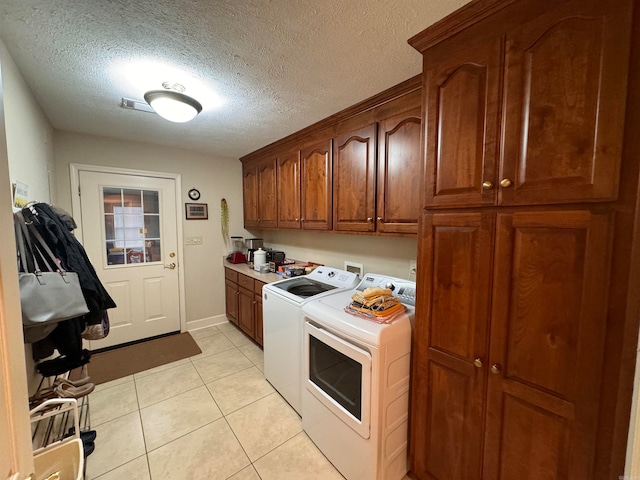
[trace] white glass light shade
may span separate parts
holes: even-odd
[[[157,114],[166,119],[173,122],[183,123],[191,120],[202,111],[202,107],[200,103],[194,99],[188,96],[178,92],[165,90],[158,90],[145,93],[144,97],[147,102],[154,110]]]

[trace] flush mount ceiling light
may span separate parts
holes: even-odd
[[[189,121],[199,114],[202,110],[202,105],[196,100],[184,94],[185,89],[182,85],[168,82],[164,82],[163,86],[166,90],[155,90],[147,92],[143,95],[145,100],[154,110],[160,116],[170,121],[181,123]]]

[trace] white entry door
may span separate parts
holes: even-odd
[[[106,339],[89,342],[92,350],[113,346],[180,330],[180,320],[177,221],[175,179],[86,171],[80,170],[79,175],[81,216],[84,246],[98,276],[117,305],[116,309],[109,310],[111,330]]]

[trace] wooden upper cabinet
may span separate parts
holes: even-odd
[[[480,23],[424,51],[424,74],[426,125],[425,207],[500,205],[526,205],[611,200],[617,198],[627,86],[631,14],[628,1],[576,0],[549,4],[554,7],[545,12],[536,0],[518,2],[518,12],[531,10],[531,16],[516,25],[511,24],[507,32],[500,32],[497,21],[488,26]]]
[[[421,153],[421,107],[417,107],[404,113],[380,120],[378,128],[377,208],[376,213],[376,231],[384,233],[417,233],[418,221],[421,212],[419,200],[421,196],[421,177],[420,173],[422,168]]]
[[[499,131],[500,81],[502,69],[502,41],[498,38],[480,43],[469,32],[462,32],[454,42],[442,44],[424,55],[425,108],[427,123],[425,152],[426,164],[424,185],[425,189],[425,206],[454,206],[494,204],[496,199],[494,187]]]
[[[277,191],[276,160],[273,158],[243,165],[243,191],[244,213],[244,224],[245,228],[273,228],[277,227]]]
[[[257,166],[258,198],[259,226],[265,228],[273,228],[277,227],[277,187],[276,158],[261,162]]]
[[[413,473],[419,478],[472,480],[481,479],[483,434],[488,358],[488,343],[494,226],[494,213],[469,213],[463,214],[443,213],[425,215],[421,225],[418,287],[419,291],[413,344],[411,453]]]
[[[508,188],[500,188],[500,204],[535,204],[607,200],[617,198],[626,97],[631,16],[628,1],[581,1],[568,2],[552,13],[537,17],[509,33],[506,38],[504,128],[503,161],[499,182],[511,183]]]
[[[333,229],[339,231],[352,231],[371,232],[375,230],[376,183],[376,124],[374,123],[354,131],[338,134],[334,140],[333,161],[333,177],[334,181],[333,196],[333,214],[334,218]]]
[[[259,195],[257,170],[254,165],[245,165],[243,167],[243,198],[244,224],[245,228],[258,227],[258,201]]]
[[[609,214],[597,214],[586,211],[546,211],[498,214],[493,288],[489,362],[484,478],[569,479],[592,479],[596,448],[603,354],[607,323],[607,296],[611,253],[610,234],[613,225]]]
[[[300,161],[299,150],[282,155],[278,158],[277,165],[277,174],[278,184],[277,188],[278,220],[278,228],[286,228],[299,229],[301,225],[301,201],[300,197],[301,185]]]
[[[332,140],[328,138],[309,145],[302,149],[300,153],[301,171],[301,184],[302,228],[306,230],[331,230],[332,226]]]

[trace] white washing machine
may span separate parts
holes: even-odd
[[[264,368],[265,377],[296,411],[301,414],[303,327],[302,306],[309,301],[352,288],[358,283],[358,276],[354,273],[323,266],[317,268],[308,275],[290,278],[263,286],[263,334]]]
[[[304,332],[304,366],[302,412],[303,430],[347,480],[401,480],[407,472],[408,418],[411,336],[416,290],[414,282],[382,275],[367,274],[356,289],[361,291],[368,287],[387,287],[405,306],[407,311],[388,324],[381,324],[346,313],[344,309],[351,301],[353,289],[308,302],[302,308],[305,319]]]

